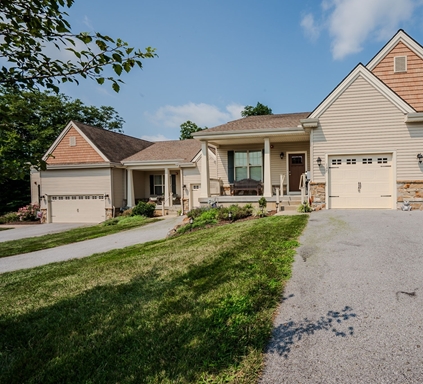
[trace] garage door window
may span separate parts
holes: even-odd
[[[356,159],[347,159],[347,162],[346,160],[347,165],[355,165],[356,163]]]
[[[363,158],[362,161],[362,163],[366,165],[367,164],[372,164],[372,158]]]

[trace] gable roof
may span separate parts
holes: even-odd
[[[229,122],[218,126],[194,133],[193,136],[198,137],[205,135],[222,132],[249,131],[256,131],[261,130],[265,131],[274,129],[295,128],[300,125],[300,120],[307,118],[310,112],[304,112],[300,113],[282,114],[250,116]]]
[[[90,141],[93,145],[97,147],[106,158],[111,162],[119,162],[125,158],[153,145],[153,143],[148,141],[136,138],[119,133],[107,130],[97,127],[90,126],[79,122],[72,121],[71,123],[79,129]]]
[[[415,40],[407,34],[404,30],[400,29],[388,42],[369,62],[366,67],[371,71],[380,63],[399,42],[401,42],[423,59],[423,47]]]
[[[123,163],[132,162],[144,162],[167,161],[191,162],[201,149],[201,144],[199,141],[192,139],[187,140],[177,140],[156,142],[147,148],[140,151],[122,160]]]
[[[359,63],[341,82],[316,108],[309,116],[309,119],[314,119],[318,118],[342,95],[344,91],[348,89],[351,84],[360,76],[362,77],[397,107],[404,113],[411,113],[416,111],[405,101],[383,82],[368,69]]]

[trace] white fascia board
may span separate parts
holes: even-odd
[[[111,168],[114,166],[110,163],[82,163],[80,164],[69,164],[51,165],[47,165],[47,170],[62,169],[74,169],[95,168]]]
[[[197,161],[200,160],[202,156],[202,151],[200,150],[192,160],[193,163],[199,162]],[[209,157],[210,157],[214,160],[216,160],[216,155],[209,149],[208,148]]]
[[[196,167],[196,164],[191,162],[187,163],[179,163],[179,167],[182,168],[192,168]]]
[[[205,134],[203,130],[202,135],[197,135],[193,138],[200,140],[200,141],[221,139],[240,138],[256,138],[254,137],[261,138],[275,136],[288,135],[293,134],[304,133],[304,130],[300,127],[290,127],[288,128],[279,128],[268,130],[259,129],[249,130],[230,131],[210,132]]]
[[[386,44],[366,66],[371,72],[384,58],[399,42],[401,42],[413,51],[419,56],[423,59],[423,47],[414,40],[409,36],[402,30],[399,30],[395,36]]]
[[[180,163],[184,161],[183,159],[175,159],[173,160],[166,160],[146,161],[128,161],[122,162],[123,165],[128,167],[139,166],[145,167],[154,166],[167,167],[176,166]]]
[[[359,64],[332,92],[310,115],[308,119],[318,119],[351,85],[359,76],[363,77],[364,79],[384,96],[405,114],[415,112],[415,110],[380,80],[361,64]]]
[[[408,123],[419,123],[423,122],[423,113],[408,113],[405,118],[405,122]]]
[[[309,128],[317,128],[319,123],[319,119],[318,119],[306,118],[308,119],[304,119],[300,120],[301,125],[304,129]]]

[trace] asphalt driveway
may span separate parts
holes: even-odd
[[[302,245],[298,250],[293,268],[293,276],[287,285],[278,316],[275,320],[273,338],[266,352],[266,365],[260,383],[423,383],[423,238],[422,234],[423,212],[419,211],[408,212],[381,210],[344,211],[330,210],[311,214],[309,223],[300,241]]]
[[[0,273],[8,272],[23,269],[31,268],[51,263],[86,257],[96,253],[106,252],[110,250],[123,248],[129,246],[150,241],[164,239],[172,228],[183,221],[183,217],[180,216],[176,217],[167,217],[163,220],[159,221],[140,227],[106,236],[44,250],[18,255],[8,257],[0,258]]]
[[[12,229],[0,231],[0,242],[12,240],[17,240],[23,238],[34,237],[39,236],[66,231],[75,228],[85,226],[95,225],[96,224],[76,223],[51,223],[47,224],[18,225],[14,226],[2,225],[2,227],[12,227]]]

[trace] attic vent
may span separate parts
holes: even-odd
[[[400,72],[406,72],[407,70],[407,56],[397,56],[399,57],[394,57],[394,71],[395,73]]]
[[[71,136],[70,138],[69,136],[69,145],[72,146],[76,146],[76,138],[75,136]]]

